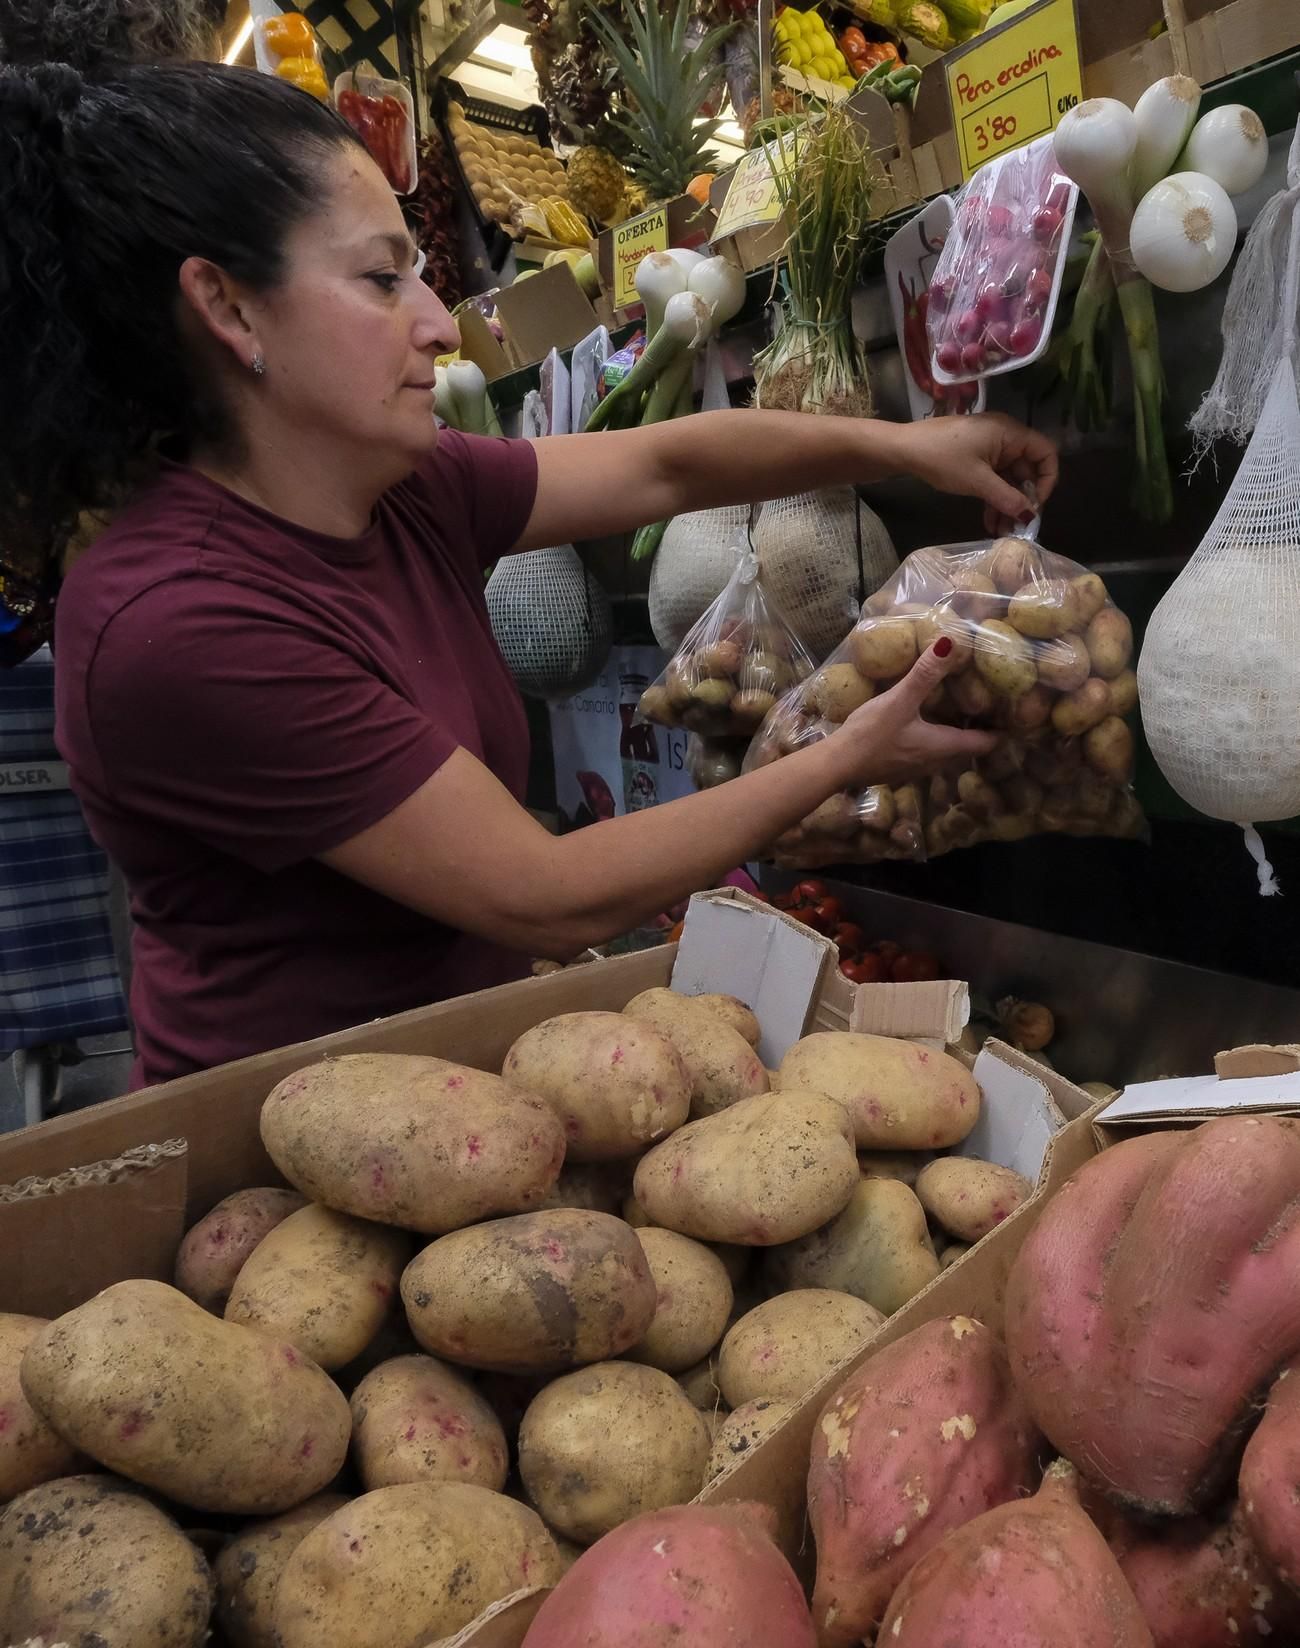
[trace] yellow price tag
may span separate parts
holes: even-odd
[[[772,174],[771,162],[765,148],[760,148],[746,154],[736,166],[711,237],[715,243],[738,233],[744,229],[774,222],[780,216],[781,206]]]
[[[666,213],[663,208],[657,208],[626,221],[613,229],[614,308],[625,309],[638,305],[641,301],[636,290],[635,277],[641,261],[650,253],[668,251],[669,241]]]
[[[980,36],[943,59],[963,178],[968,181],[982,164],[1052,132],[1066,112],[1080,101],[1083,91],[1075,0],[1044,0],[986,36]]]

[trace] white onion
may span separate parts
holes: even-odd
[[[665,307],[670,298],[686,290],[686,275],[675,259],[667,252],[653,252],[644,257],[638,265],[634,279],[635,288],[646,310],[647,338],[653,338],[662,324]]]
[[[682,291],[669,298],[664,308],[663,329],[672,336],[689,347],[696,348],[709,337],[712,328],[709,307],[702,297],[690,291]]]
[[[1193,127],[1180,160],[1180,166],[1212,178],[1230,195],[1241,194],[1258,182],[1267,164],[1269,148],[1266,130],[1258,115],[1246,105],[1224,105],[1207,113]]]
[[[1133,109],[1139,135],[1132,165],[1132,179],[1135,196],[1139,199],[1158,181],[1171,171],[1196,121],[1201,95],[1201,87],[1187,75],[1173,75],[1155,82],[1145,90]]]
[[[666,255],[674,260],[688,277],[695,267],[705,260],[706,255],[697,250],[678,247],[670,247]]]
[[[1054,133],[1054,151],[1059,169],[1077,185],[1088,199],[1106,248],[1113,251],[1125,245],[1133,203],[1128,171],[1138,142],[1138,125],[1132,110],[1115,98],[1087,99],[1066,113]]]
[[[743,272],[726,258],[716,256],[703,259],[689,272],[688,289],[700,296],[709,306],[714,326],[718,327],[733,319],[743,306],[746,294],[746,281]]]
[[[1131,223],[1130,246],[1135,266],[1152,285],[1172,292],[1190,292],[1208,285],[1226,268],[1236,243],[1237,216],[1225,189],[1210,177],[1194,172],[1179,172],[1155,184],[1139,203]]]

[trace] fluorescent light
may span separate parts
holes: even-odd
[[[234,41],[223,59],[223,64],[230,65],[235,63],[242,54],[252,34],[254,26],[254,21],[251,13],[240,29]]]

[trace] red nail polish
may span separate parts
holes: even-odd
[[[934,644],[933,650],[937,657],[945,658],[951,653],[953,645],[952,639],[947,636],[941,636]]]

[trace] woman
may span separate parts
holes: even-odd
[[[488,630],[481,569],[504,553],[619,532],[690,509],[906,472],[1004,513],[1024,508],[1014,482],[1031,477],[1045,497],[1057,474],[1050,443],[1004,419],[953,419],[916,427],[751,412],[717,413],[654,429],[526,442],[475,440],[436,429],[430,404],[434,357],[456,346],[456,325],[416,274],[414,251],[392,192],[351,131],[311,98],[266,76],[198,65],[113,70],[91,79],[56,65],[0,74],[0,542],[53,556],[80,509],[128,503],[68,576],[57,606],[58,736],[92,829],[133,889],[137,1086],[521,975],[529,955],[573,953],[635,925],[752,856],[829,795],[986,751],[990,736],[925,723],[919,705],[950,665],[937,649],[824,743],[712,792],[553,838],[523,808],[527,736],[522,708]]]

